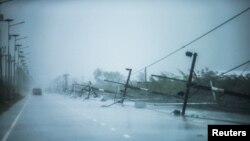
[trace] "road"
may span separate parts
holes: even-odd
[[[177,117],[167,112],[161,112],[150,109],[151,108],[137,109],[129,104],[122,106],[117,104],[110,107],[102,107],[102,105],[110,103],[112,101],[101,102],[100,100],[92,99],[83,101],[82,99],[73,99],[67,96],[56,94],[44,94],[40,96],[29,95],[17,103],[8,111],[0,115],[0,133],[1,141],[72,141],[101,141],[105,140],[112,141],[153,141],[151,140],[160,141],[172,140],[179,141],[188,140],[196,141],[207,140],[207,124],[233,124],[228,122],[213,120],[206,120],[202,119]]]

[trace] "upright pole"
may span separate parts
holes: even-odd
[[[68,88],[68,74],[65,74],[63,75],[64,79],[64,86],[63,91],[66,92]]]
[[[17,47],[17,43],[16,45],[17,37],[20,35],[13,35],[14,37],[14,58],[13,62],[14,60],[13,64],[14,62],[13,67],[13,74],[14,72],[13,77],[13,83],[15,88],[16,84],[16,55]]]
[[[6,48],[5,46],[4,55],[4,61],[5,59],[4,63],[6,64],[4,64],[5,68],[5,81],[8,82],[8,55],[6,53]]]
[[[10,42],[10,21],[8,21],[8,36],[7,49],[7,55],[8,69],[7,75],[8,77],[8,82],[11,83],[10,80],[11,80],[10,77],[10,44],[9,46]]]
[[[147,68],[146,66],[144,72],[145,70],[144,74],[145,72],[145,79],[144,79],[146,83],[147,81]]]
[[[0,80],[2,84],[3,78],[3,73],[2,75],[3,70],[1,69],[3,69],[2,64],[2,46],[0,49],[0,78],[1,76]]]
[[[20,67],[19,60],[20,62],[19,57],[19,50],[20,50],[18,46],[17,51],[17,74],[16,79],[18,90],[20,90]]]
[[[7,47],[7,71],[8,69],[7,75],[8,80],[7,78],[7,80],[10,84],[10,48],[9,50],[10,46],[9,48],[10,40],[10,34],[9,36],[10,32],[10,28],[9,30],[10,26],[10,22],[8,20],[8,34],[7,32],[8,36]]]
[[[187,84],[186,85],[186,94],[185,92],[183,107],[182,112],[182,116],[186,115],[185,114],[186,107],[188,99],[189,91],[190,91],[190,87],[192,83],[193,72],[194,70],[196,60],[197,54],[198,53],[195,53],[191,55],[192,56],[193,55],[193,59],[190,72]],[[187,56],[191,56],[189,55],[191,54],[188,55],[188,52],[187,55]]]
[[[7,28],[8,33],[6,34],[8,34],[7,49],[7,62],[8,66],[7,64],[7,71],[8,69],[7,74],[7,80],[11,85],[11,81],[10,66],[11,62],[10,51],[10,25],[11,27],[10,23],[14,20],[12,19],[7,19],[4,21],[8,22],[8,30]]]
[[[125,88],[121,102],[122,103],[123,103],[126,96],[127,90],[129,84],[127,83],[129,83],[132,70],[133,69],[126,68],[127,71],[129,71],[128,77],[125,85]]]
[[[14,68],[13,69],[13,74],[14,72],[13,76],[14,74],[13,79],[13,83],[15,87],[16,85],[16,44],[15,42],[14,53],[14,58],[13,62],[14,60],[13,64],[14,62],[13,66]]]
[[[14,76],[13,78],[14,74],[13,76],[14,68],[12,67],[14,67],[13,63],[14,65],[14,57],[13,59],[10,55],[10,82],[13,87],[14,85]]]
[[[11,59],[10,48],[10,41],[11,37],[10,32],[10,28],[11,26],[15,26],[21,24],[25,23],[23,22],[25,21],[17,23],[11,25],[10,23],[15,20],[12,19],[7,19],[4,21],[8,22],[8,47],[7,45],[8,51],[8,55],[6,56],[8,56],[7,60],[8,64],[8,80],[11,85],[11,76],[12,78],[10,70],[11,62],[10,57]]]

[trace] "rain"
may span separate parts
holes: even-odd
[[[250,81],[250,0],[212,0],[208,1],[194,0],[128,0],[124,1],[112,0],[0,0],[0,70],[1,77],[0,98],[0,141],[35,140],[124,140],[207,140],[209,135],[209,125],[249,125],[250,113],[249,107],[250,93],[249,85]]]

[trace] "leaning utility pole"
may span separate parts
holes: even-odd
[[[123,103],[126,96],[128,86],[129,86],[130,77],[131,75],[132,69],[128,68],[125,69],[128,71],[129,71],[128,77],[126,82],[124,91],[123,96],[121,102],[122,103]]]
[[[195,65],[196,61],[197,53],[187,52],[186,51],[186,56],[191,57],[193,56],[193,58],[192,62],[189,76],[188,81],[186,85],[186,91],[184,96],[184,100],[182,112],[183,113],[181,113],[183,117],[185,114],[186,107],[189,93],[191,85],[192,85],[192,79]]]

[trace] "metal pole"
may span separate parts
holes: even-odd
[[[186,94],[185,92],[183,107],[182,112],[182,116],[186,115],[185,114],[186,107],[188,99],[189,91],[190,91],[190,87],[192,83],[193,72],[194,70],[196,60],[197,54],[198,53],[194,53],[193,55],[193,59],[190,72],[187,84],[186,85],[187,89],[186,87]]]
[[[147,67],[145,67],[145,82],[147,82]]]
[[[124,91],[123,96],[121,102],[122,103],[123,103],[127,92],[128,85],[130,78],[132,70],[133,69],[126,68],[127,71],[129,71],[128,77],[126,82]]]
[[[11,75],[10,68],[11,62],[10,57],[11,59],[10,48],[10,44],[9,46],[10,42],[10,27],[18,25],[25,23],[24,21],[10,25],[12,24],[9,23],[15,20],[11,19],[7,19],[4,21],[8,22],[8,62],[7,60],[8,64],[8,77],[7,77],[10,84],[11,84]]]

